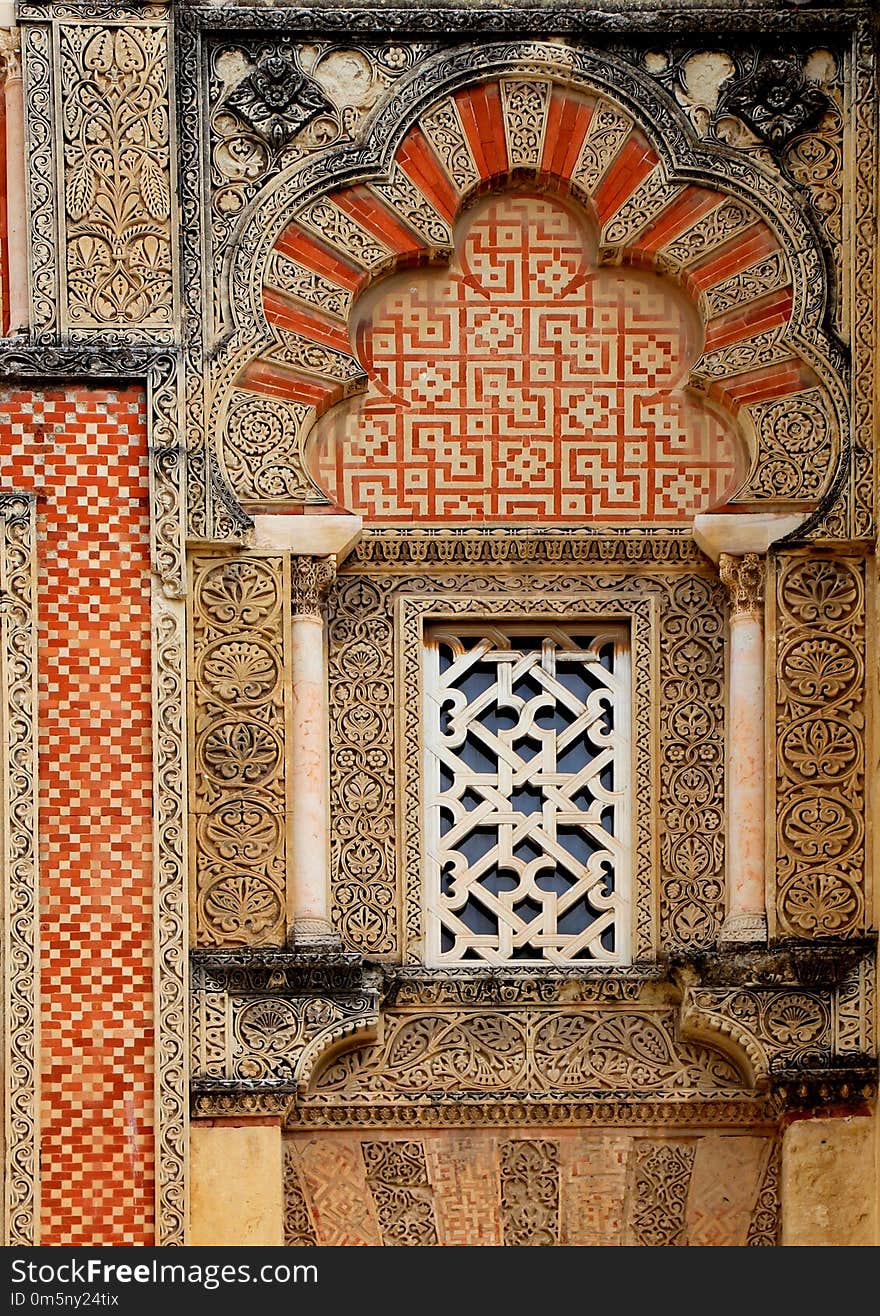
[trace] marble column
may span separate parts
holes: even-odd
[[[294,554],[291,558],[291,622],[290,645],[291,685],[291,720],[289,754],[291,841],[290,895],[294,945],[320,944],[335,941],[330,915],[328,713],[325,619],[326,598],[336,576],[335,557]]]
[[[719,937],[722,942],[767,942],[767,926],[765,882],[764,669],[763,619],[765,558],[755,552],[737,556],[722,552],[718,560],[719,573],[730,599],[730,629],[728,679],[727,811],[728,815],[727,859],[727,914]]]

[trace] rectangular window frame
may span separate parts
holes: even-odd
[[[658,938],[658,800],[659,692],[657,679],[659,634],[658,601],[652,596],[637,598],[611,593],[574,592],[562,594],[523,593],[512,599],[509,594],[401,594],[396,600],[398,719],[397,732],[398,826],[403,864],[403,962],[427,966],[426,862],[423,713],[424,702],[423,653],[426,626],[489,621],[498,626],[551,623],[573,628],[624,624],[629,630],[631,689],[632,789],[630,799],[632,837],[630,950],[629,965],[655,963]],[[572,972],[617,973],[625,964],[582,960],[572,962]],[[485,972],[493,967],[484,961],[463,961],[454,967]],[[530,973],[541,971],[532,961],[525,966]],[[548,962],[547,970],[559,969]]]

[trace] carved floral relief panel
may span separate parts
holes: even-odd
[[[873,746],[867,682],[872,648],[869,597],[876,587],[872,560],[863,557],[785,554],[778,557],[773,622],[775,633],[775,912],[777,932],[783,937],[855,936],[872,924],[867,871],[870,838],[866,824],[868,778]]]
[[[112,332],[124,339],[172,343],[177,328],[176,261],[172,214],[176,199],[172,66],[168,9],[160,5],[144,7],[137,16],[108,12],[108,22],[78,9],[46,6],[25,17],[57,18],[53,25],[29,24],[25,36],[28,130],[35,148],[31,155],[31,204],[34,239],[31,246],[33,326],[41,337]],[[58,171],[57,195],[50,182]]]
[[[207,946],[284,945],[287,924],[286,860],[289,822],[286,757],[286,687],[285,600],[289,598],[289,568],[284,557],[194,555],[191,564],[192,589],[189,728],[191,765],[190,812],[194,944]]]

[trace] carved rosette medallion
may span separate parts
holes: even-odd
[[[285,560],[281,558],[223,558],[203,556],[192,560],[190,735],[193,765],[191,794],[194,931],[196,945],[284,944],[286,920],[286,876],[285,645],[284,624]]]
[[[794,555],[781,558],[776,581],[776,915],[782,935],[806,937],[853,936],[864,930],[866,914],[865,872],[866,674],[866,574],[870,565],[862,558],[803,557]]]

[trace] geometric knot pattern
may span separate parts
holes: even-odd
[[[620,626],[584,634],[554,624],[464,625],[451,630],[439,624],[425,632],[425,811],[427,962],[437,965],[465,962],[504,963],[625,962],[629,954],[630,852],[629,800],[631,747],[628,636]]]
[[[369,373],[367,392],[325,414],[311,435],[313,474],[335,502],[379,522],[438,521],[574,521],[679,523],[728,498],[743,479],[745,451],[734,421],[682,389],[689,368],[700,354],[700,328],[693,305],[666,278],[630,269],[596,269],[594,240],[575,210],[551,196],[514,192],[483,199],[457,226],[456,258],[449,271],[396,274],[384,280],[362,299],[351,320],[356,354]]]

